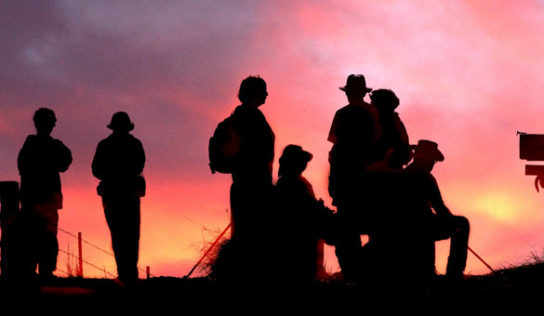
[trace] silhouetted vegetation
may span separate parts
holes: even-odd
[[[320,282],[304,286],[295,286],[289,282],[283,283],[281,287],[269,287],[266,283],[258,285],[252,283],[222,282],[208,278],[185,279],[168,277],[154,278],[142,281],[133,288],[123,288],[116,285],[112,280],[100,279],[79,279],[75,278],[59,279],[49,286],[41,289],[35,299],[50,307],[74,306],[102,308],[107,304],[114,302],[118,305],[125,301],[138,302],[138,306],[165,308],[202,308],[208,312],[234,308],[238,310],[251,309],[255,311],[261,311],[265,309],[300,308],[323,311],[330,309],[343,309],[363,312],[367,310],[384,311],[428,310],[433,311],[443,310],[472,312],[477,311],[486,313],[515,311],[517,315],[527,310],[537,307],[544,292],[541,282],[544,277],[544,263],[539,263],[501,270],[492,275],[470,276],[462,281],[452,282],[443,277],[438,277],[426,287],[415,287],[414,285],[398,286],[390,283],[386,285],[377,283],[351,284],[339,281]],[[5,305],[7,294],[4,289],[0,294],[0,302]]]

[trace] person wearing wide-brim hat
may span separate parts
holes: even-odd
[[[421,205],[427,205],[428,210],[415,210],[414,217],[425,213],[429,218],[429,230],[434,241],[450,239],[450,252],[447,265],[446,276],[453,279],[462,279],[466,264],[470,226],[467,217],[453,215],[444,202],[436,179],[431,172],[436,163],[444,160],[444,155],[438,148],[438,143],[428,140],[419,140],[417,144],[412,146],[414,151],[413,160],[404,170],[409,173],[414,172],[420,175],[413,177],[414,182],[410,184],[413,190],[428,200]],[[427,177],[421,177],[422,174]]]
[[[119,279],[123,284],[132,284],[139,279],[137,265],[139,253],[140,223],[140,198],[145,195],[145,181],[142,175],[146,159],[142,143],[135,137],[129,133],[135,128],[126,112],[116,112],[107,127],[113,131],[107,138],[99,142],[92,163],[92,172],[95,177],[101,180],[97,190],[102,199],[106,220],[111,233],[112,245],[116,261]]]
[[[428,140],[419,140],[417,144],[409,146],[414,150],[413,157],[415,161],[411,164],[415,163],[418,164],[425,163],[440,162],[444,161],[444,156],[438,148],[438,143]]]
[[[333,199],[333,205],[337,206],[340,217],[345,218],[346,226],[343,230],[344,236],[337,241],[336,252],[345,279],[356,279],[361,265],[358,261],[361,246],[360,233],[348,227],[354,221],[349,219],[363,205],[365,198],[365,192],[354,189],[361,186],[361,181],[365,180],[363,173],[365,167],[376,161],[375,143],[381,135],[378,111],[363,99],[372,89],[367,86],[365,77],[361,74],[352,74],[347,77],[346,84],[339,89],[344,91],[349,103],[336,112],[329,132],[328,139],[333,145],[329,155],[330,170],[329,181],[329,193]]]
[[[364,75],[358,74],[352,74],[348,76],[345,86],[339,87],[339,89],[343,91],[347,94],[359,93],[363,93],[363,95],[372,91],[374,89],[367,87],[366,82]]]

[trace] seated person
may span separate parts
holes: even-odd
[[[434,241],[443,240],[450,238],[450,252],[448,260],[446,276],[453,279],[459,279],[463,277],[463,273],[466,265],[469,234],[470,229],[469,222],[466,217],[453,215],[444,203],[436,180],[431,172],[436,162],[444,160],[444,156],[438,149],[437,143],[427,140],[421,140],[414,146],[413,161],[406,167],[405,171],[425,174],[424,178],[415,177],[423,180],[418,186],[418,191],[423,194],[427,207],[425,211],[426,224],[428,224],[428,231]]]
[[[306,168],[308,163],[312,158],[312,154],[303,150],[300,146],[288,145],[284,150],[280,159],[279,176],[276,187],[279,206],[281,210],[280,216],[276,225],[278,233],[278,260],[277,265],[281,276],[290,279],[304,281],[312,281],[323,274],[323,241],[319,239],[326,236],[326,225],[331,224],[332,216],[332,211],[325,207],[322,200],[317,200],[310,183],[301,174]]]

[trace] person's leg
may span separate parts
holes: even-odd
[[[462,277],[466,265],[470,227],[468,219],[462,216],[435,216],[432,223],[433,227],[435,240],[444,240],[450,238],[450,250],[448,260],[446,275],[455,278]]]
[[[53,277],[53,272],[56,270],[58,253],[59,249],[57,236],[58,222],[58,210],[52,208],[43,213],[48,217],[44,219],[44,223],[40,230],[41,240],[41,244],[39,266],[39,274],[41,278],[48,279]]]
[[[137,265],[139,253],[140,219],[140,202],[138,197],[117,197],[115,198],[109,198],[104,200],[104,208],[107,222],[110,230],[112,241],[112,246],[115,257],[119,279],[125,282],[131,282],[138,279],[138,274]]]
[[[455,216],[451,219],[452,225],[450,248],[450,251],[447,268],[447,275],[454,277],[462,277],[464,271],[466,266],[470,225],[468,219],[462,216]]]

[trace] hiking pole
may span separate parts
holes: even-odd
[[[189,278],[189,277],[200,264],[204,259],[216,245],[227,231],[231,228],[231,224],[230,222],[227,226],[211,245],[200,259],[193,267],[187,275],[182,278],[186,279]]]
[[[468,250],[478,259],[493,273],[495,273],[495,270],[481,257],[473,250],[469,247],[468,246]]]

